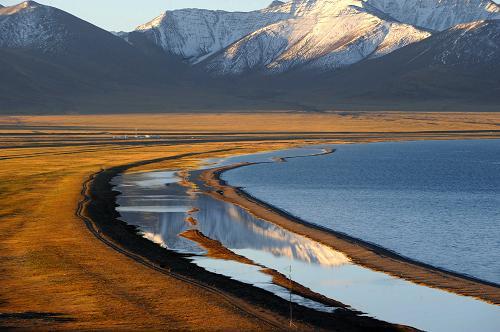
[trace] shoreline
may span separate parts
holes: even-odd
[[[494,283],[470,276],[447,270],[414,260],[382,247],[318,225],[308,222],[255,197],[240,188],[233,187],[220,178],[223,173],[233,169],[254,165],[260,163],[239,163],[231,165],[219,167],[203,171],[199,176],[200,180],[205,184],[207,193],[217,199],[240,206],[256,217],[267,221],[293,232],[328,246],[347,255],[354,263],[376,271],[382,272],[417,284],[449,291],[456,294],[473,297],[492,304],[500,305],[500,287]]]
[[[157,248],[139,238],[135,228],[122,224],[115,225],[113,189],[105,182],[109,174],[98,175],[94,190],[81,193],[83,182],[91,186],[87,179],[98,171],[124,165],[137,166],[125,173],[188,169],[193,170],[205,159],[280,150],[298,146],[385,141],[500,138],[500,114],[458,113],[397,113],[285,113],[213,114],[116,114],[105,116],[48,116],[0,117],[1,162],[3,167],[0,176],[2,202],[0,206],[2,262],[0,281],[0,326],[9,329],[40,330],[134,330],[197,330],[273,330],[272,326],[232,304],[234,300],[264,314],[285,329],[290,325],[282,308],[270,311],[232,293],[229,301],[223,296],[164,273],[181,269],[196,275],[197,270],[188,270],[202,257],[197,257],[190,263],[185,258]],[[370,325],[394,327],[380,322],[367,324],[346,311],[344,318],[340,315],[312,325],[294,321],[298,327],[324,326],[340,330],[359,330]],[[81,214],[75,214],[76,207],[87,196],[94,201],[93,208],[101,220],[92,221],[89,231]],[[375,302],[385,301],[384,293],[368,297]],[[155,136],[150,139],[135,139],[134,134]],[[247,295],[255,297],[262,293],[249,288]],[[123,242],[138,246],[133,252]],[[215,277],[210,276],[202,281],[208,283]],[[158,257],[155,263],[146,255]],[[149,165],[135,164],[147,160]],[[107,226],[114,229],[102,233]],[[397,315],[392,321],[399,322]],[[127,139],[116,139],[128,135]],[[433,313],[440,314],[439,308]]]
[[[283,330],[288,328],[289,302],[270,292],[216,273],[210,272],[192,263],[188,255],[166,249],[148,240],[140,235],[136,227],[127,224],[119,219],[119,213],[115,210],[118,192],[114,190],[111,181],[114,177],[131,168],[155,163],[166,160],[180,159],[194,154],[185,154],[176,156],[144,161],[110,168],[94,174],[83,184],[82,193],[83,199],[80,203],[76,213],[84,222],[86,226],[93,235],[112,249],[155,271],[199,287],[221,296],[221,300],[227,301],[247,314],[260,320],[271,329]],[[323,329],[328,330],[334,327],[342,331],[362,331],[368,329],[395,331],[414,331],[411,327],[386,322],[362,315],[356,311],[341,308],[332,313],[325,313],[296,304],[292,303],[294,316],[301,329]]]
[[[219,241],[210,239],[197,230],[192,229],[179,234],[181,236],[198,244],[207,251],[206,257],[237,262],[253,266],[258,267],[262,273],[272,277],[273,283],[293,293],[294,294],[313,301],[333,309],[342,308],[356,312],[358,312],[348,306],[340,302],[313,291],[310,289],[290,279],[283,274],[271,268],[266,267],[263,265],[256,263],[250,259],[235,253],[223,246]]]

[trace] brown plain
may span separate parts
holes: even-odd
[[[279,112],[279,113],[211,113],[194,114],[184,113],[135,115],[137,114],[108,115],[20,116],[0,117],[0,125],[39,126],[62,126],[69,130],[73,127],[82,127],[111,130],[136,129],[158,131],[174,133],[179,132],[210,132],[214,133],[227,132],[251,133],[260,132],[372,132],[406,132],[470,130],[498,130],[500,122],[500,112],[474,113],[432,113],[364,112],[300,113]]]
[[[269,329],[261,321],[242,312],[216,295],[155,272],[110,249],[92,236],[75,213],[84,180],[102,168],[193,152],[199,154],[142,168],[193,169],[205,158],[269,150],[314,143],[416,139],[473,138],[499,138],[500,113],[412,114],[407,113],[299,114],[247,114],[67,116],[0,117],[0,327],[11,327],[53,329],[242,329],[246,330]],[[136,128],[139,133],[158,133],[165,136],[157,139],[115,139],[113,135],[134,134]]]

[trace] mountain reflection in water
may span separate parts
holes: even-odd
[[[187,193],[188,188],[179,185],[174,172],[151,172],[122,175],[115,178],[113,182],[121,193],[117,198],[121,219],[129,224],[138,226],[145,237],[165,247],[182,252],[193,254],[191,258],[193,263],[208,270],[269,291],[288,300],[290,295],[287,289],[274,284],[271,276],[261,272],[262,265],[287,275],[293,266],[293,280],[315,292],[339,301],[379,319],[431,331],[497,331],[500,323],[499,307],[470,297],[461,296],[441,290],[422,286],[350,263],[345,255],[302,236],[287,231],[275,225],[255,218],[245,210],[227,203],[221,202],[201,193]],[[246,257],[260,266],[245,264],[236,261],[213,258],[203,255],[207,252],[196,243],[178,235],[190,229],[197,229],[207,237],[220,242],[234,253]],[[292,301],[316,310],[330,312],[336,309],[293,293]],[[189,215],[197,220],[186,221]],[[284,152],[277,152],[278,157]],[[233,162],[229,158],[226,163]]]
[[[131,176],[122,176],[114,180],[122,194],[117,199],[120,206],[117,209],[127,223],[138,226],[146,238],[170,249],[199,254],[204,252],[203,248],[178,235],[189,229],[196,229],[200,231],[206,236],[220,242],[229,249],[234,250],[249,249],[266,252],[278,257],[285,257],[303,262],[325,266],[337,266],[349,263],[349,259],[342,253],[302,236],[293,233],[273,224],[256,218],[240,207],[216,200],[209,196],[199,193],[191,196],[186,193],[186,188],[174,183],[168,185],[147,187],[138,173]],[[187,212],[193,208],[199,208],[198,212],[192,214],[197,221],[197,225],[192,225],[186,222]],[[154,182],[150,173],[146,175],[149,181]],[[158,176],[165,176],[167,172],[161,172]]]

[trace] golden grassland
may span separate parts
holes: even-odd
[[[295,137],[294,132],[352,131],[363,132],[393,132],[440,130],[496,130],[500,121],[500,113],[476,114],[377,114],[344,115],[269,114],[153,115],[0,117],[0,327],[59,329],[160,329],[263,329],[261,322],[244,314],[217,296],[151,270],[111,250],[92,236],[75,213],[84,180],[101,169],[133,162],[195,152],[200,154],[141,168],[182,169],[196,167],[204,158],[276,149],[318,142],[319,135]],[[110,138],[114,134],[133,131],[136,127],[141,132],[157,131],[167,136],[154,140],[118,140]],[[426,138],[446,138],[446,136],[376,134],[358,137],[353,141]],[[472,133],[473,137],[494,137],[498,134]],[[332,143],[347,140],[340,136],[328,137]],[[280,137],[268,136],[262,132],[281,132]],[[205,136],[199,132],[222,133],[214,136]],[[184,132],[174,138],[167,135]]]
[[[75,216],[75,209],[80,196],[81,186],[86,177],[104,167],[146,159],[151,159],[194,151],[205,154],[167,163],[159,166],[173,168],[196,165],[202,157],[216,156],[208,151],[229,148],[240,148],[246,151],[245,146],[218,144],[206,144],[196,146],[182,145],[167,147],[150,147],[109,153],[106,148],[90,152],[78,152],[68,155],[51,154],[20,159],[3,160],[0,172],[0,253],[2,263],[0,267],[0,312],[21,314],[30,312],[62,314],[63,320],[41,319],[12,319],[8,322],[0,321],[0,326],[8,323],[14,326],[87,329],[92,328],[159,328],[164,327],[184,329],[198,327],[227,329],[236,327],[256,329],[260,327],[259,323],[240,313],[216,296],[152,271],[110,250],[88,233],[81,220]],[[269,148],[279,148],[283,145],[266,147],[249,147],[248,151]],[[65,321],[66,317],[75,321]]]
[[[181,114],[111,115],[88,116],[84,115],[52,116],[22,116],[0,117],[0,125],[39,126],[62,126],[69,130],[81,129],[100,130],[138,129],[163,132],[261,132],[378,132],[429,131],[476,130],[492,130],[499,129],[500,119],[500,113],[423,113],[371,112],[301,113],[283,113],[239,113]]]

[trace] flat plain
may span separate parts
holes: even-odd
[[[111,249],[93,236],[75,212],[82,197],[82,184],[93,174],[103,169],[141,161],[185,155],[181,157],[142,166],[133,170],[158,169],[194,169],[207,158],[249,153],[314,144],[430,139],[500,138],[500,113],[283,113],[251,113],[140,115],[53,116],[0,116],[0,312],[0,327],[59,329],[127,329],[131,328],[208,329],[224,330],[234,328],[251,330],[272,328],[263,321],[242,311],[218,295],[156,272]],[[275,317],[277,323],[286,324],[286,317]]]

